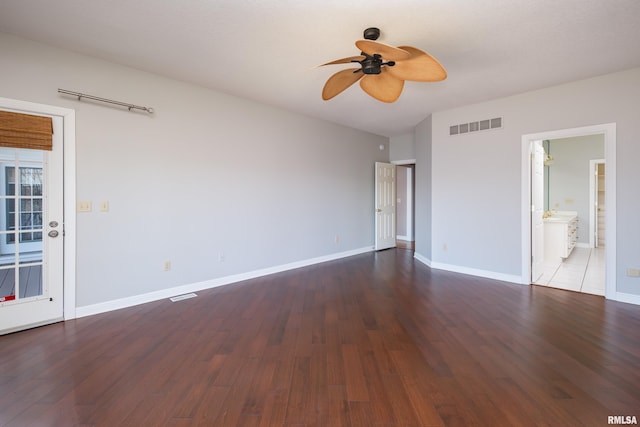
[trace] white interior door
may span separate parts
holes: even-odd
[[[53,151],[48,151],[0,147],[0,334],[63,320],[63,253],[64,249],[63,228],[63,118],[53,116]]]
[[[531,282],[534,283],[543,275],[544,253],[544,223],[543,219],[544,209],[544,149],[542,145],[542,141],[534,141],[532,148],[531,161],[531,204],[532,246],[531,250],[532,256],[532,260],[531,269],[532,273]]]
[[[396,247],[396,165],[387,163],[375,162],[375,250],[379,250]]]

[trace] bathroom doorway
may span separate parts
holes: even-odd
[[[594,232],[595,228],[594,201],[592,196],[594,181],[592,175],[594,168],[593,163],[604,158],[604,134],[598,134],[543,140],[544,158],[544,206],[545,218],[542,223],[544,240],[543,249],[544,257],[542,275],[532,282],[544,286],[604,296],[605,292],[604,261],[605,257],[604,248],[595,246]]]
[[[615,255],[615,212],[608,211],[601,220],[604,230],[599,230],[609,250],[605,252],[604,245],[596,245],[597,216],[595,204],[599,198],[607,206],[612,206],[615,199],[615,124],[529,134],[523,137],[523,282],[606,296],[615,294],[615,276],[612,269],[606,269],[606,265],[614,265]],[[566,220],[564,235],[556,245],[564,246],[565,252],[555,252],[547,247],[554,237],[546,236],[546,242],[539,240],[533,218],[535,166],[532,153],[533,146],[542,143],[544,150],[544,222],[549,232]],[[535,266],[536,250],[544,246],[553,256],[545,256],[541,274],[539,266]],[[607,175],[600,178],[591,175],[594,170],[594,162],[603,165],[598,171]],[[603,191],[599,197],[592,187],[594,179]],[[572,229],[574,242],[570,241]]]

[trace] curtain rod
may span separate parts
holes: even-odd
[[[132,104],[117,101],[103,98],[91,95],[81,93],[67,90],[63,89],[58,89],[58,93],[68,94],[77,97],[79,101],[83,98],[85,98],[98,101],[122,106],[127,107],[130,112],[133,109],[138,109],[147,112],[151,114],[155,111],[150,107],[139,106]]]

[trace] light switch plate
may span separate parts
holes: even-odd
[[[90,201],[79,201],[77,207],[78,212],[91,212],[92,210],[92,202]]]

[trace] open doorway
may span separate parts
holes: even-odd
[[[601,125],[524,135],[522,139],[523,145],[523,283],[536,284],[613,297],[615,293],[615,270],[607,267],[615,264],[615,213],[610,210],[600,221],[604,229],[600,234],[607,246],[606,253],[602,244],[596,246],[597,216],[595,212],[593,180],[601,184],[601,200],[606,206],[615,207],[615,124]],[[544,169],[545,180],[543,190],[544,209],[540,211],[544,217],[543,241],[538,240],[541,233],[536,233],[534,217],[535,199],[534,189],[535,165],[533,161],[533,147],[541,144],[544,148]],[[593,162],[606,163],[606,180],[590,176],[594,171]],[[536,253],[542,245],[544,249],[544,270],[541,275],[536,270]],[[588,152],[586,143],[590,140],[600,139],[601,152]],[[559,184],[554,187],[554,175]],[[570,173],[572,168],[579,172]],[[571,164],[562,166],[562,162]],[[592,268],[587,272],[590,263]]]
[[[415,234],[414,230],[415,204],[415,164],[411,163],[407,164],[397,164],[397,189],[396,193],[397,197],[396,246],[399,248],[414,250]]]
[[[537,200],[543,200],[543,218],[537,226],[541,225],[542,233],[532,234],[533,246],[542,249],[537,257],[534,251],[534,259],[537,259],[536,267],[543,267],[531,277],[534,284],[579,292],[605,296],[605,254],[603,245],[596,246],[594,236],[597,218],[594,214],[593,180],[594,165],[596,161],[604,162],[604,134],[593,134],[546,140],[542,141],[543,156],[542,175],[544,183]],[[532,186],[532,198],[536,199],[536,186]],[[540,171],[535,170],[532,177],[539,176]],[[605,196],[603,184],[602,199]]]

